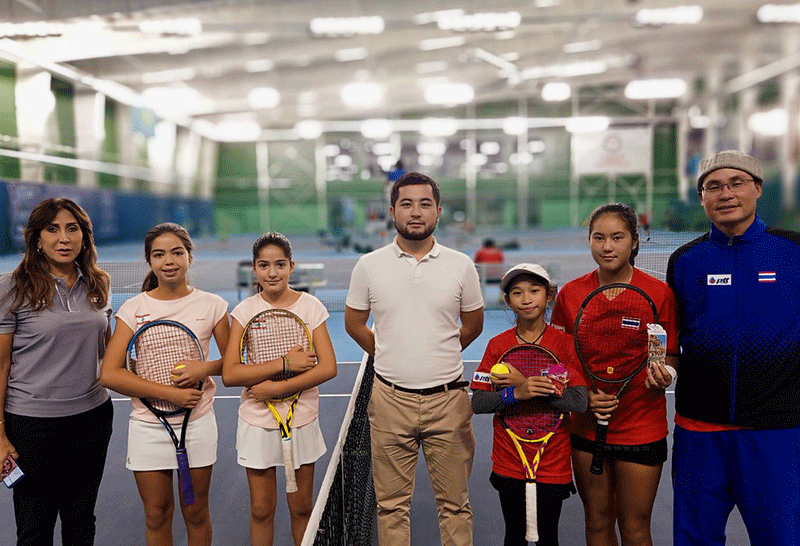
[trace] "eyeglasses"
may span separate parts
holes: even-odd
[[[743,191],[745,186],[748,182],[755,182],[755,179],[740,179],[736,178],[731,180],[727,183],[723,183],[715,181],[709,182],[702,187],[702,191],[708,194],[718,194],[722,192],[723,187],[727,187],[732,193],[739,193]]]

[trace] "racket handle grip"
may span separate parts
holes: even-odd
[[[537,497],[536,484],[532,482],[527,482],[525,490],[526,494],[526,541],[530,543],[535,543],[539,540],[538,529],[537,504]]]
[[[297,486],[293,460],[292,443],[291,437],[290,438],[282,439],[281,443],[282,447],[286,480],[286,493],[293,493],[297,491]]]
[[[185,448],[180,448],[176,450],[178,465],[178,476],[182,494],[183,504],[187,506],[195,504],[195,497],[188,459],[188,455]]]
[[[598,421],[596,429],[595,440],[595,447],[590,470],[591,473],[597,475],[602,475],[604,470],[603,471],[604,454],[606,443],[608,425],[608,421]]]

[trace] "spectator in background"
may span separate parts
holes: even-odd
[[[651,221],[652,213],[645,211],[638,214],[638,220],[641,226],[647,241],[650,241],[650,237]]]
[[[488,238],[483,241],[482,247],[477,250],[473,259],[474,263],[504,263],[504,256],[502,250],[497,247],[493,239]]]
[[[483,245],[475,253],[473,260],[476,264],[489,264],[487,265],[478,265],[479,272],[486,282],[495,284],[499,283],[504,273],[502,265],[505,259],[502,250],[496,246],[495,242],[492,238],[488,238],[483,241]],[[501,264],[499,265],[491,265],[493,264]]]

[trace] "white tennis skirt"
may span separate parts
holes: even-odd
[[[129,421],[128,444],[126,467],[134,471],[148,471],[177,469],[177,461],[174,444],[169,434],[161,423],[152,423],[131,417]],[[189,422],[185,441],[190,467],[199,468],[212,465],[216,462],[218,429],[213,409],[199,418]],[[175,424],[173,428],[177,437],[180,438],[181,425]]]
[[[263,469],[279,466],[284,467],[281,443],[282,439],[278,429],[265,429],[248,423],[239,417],[238,422],[236,448],[238,464],[246,468]],[[318,419],[314,419],[311,423],[292,429],[293,462],[296,470],[304,464],[313,463],[326,452],[326,447]]]

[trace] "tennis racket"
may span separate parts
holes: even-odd
[[[242,363],[248,365],[262,363],[281,358],[294,347],[299,345],[309,352],[313,350],[312,336],[302,319],[293,313],[283,309],[270,309],[259,313],[251,319],[245,327],[240,343],[240,357]],[[287,392],[265,402],[278,425],[282,440],[281,442],[286,478],[286,492],[291,493],[297,491],[292,448],[292,423],[293,413],[301,392]],[[288,369],[269,378],[272,382],[285,380],[298,374]],[[289,402],[289,408],[285,420],[273,404],[279,401]]]
[[[164,385],[173,385],[171,372],[179,361],[204,361],[203,351],[194,333],[181,323],[167,320],[160,320],[145,324],[136,331],[128,346],[126,358],[128,369],[143,379]],[[194,493],[185,441],[191,410],[161,399],[151,398],[139,398],[142,402],[159,420],[169,434],[175,446],[178,465],[178,476],[184,505],[192,505],[195,501]],[[179,439],[166,417],[182,414],[183,419]],[[202,389],[202,381],[196,388]]]
[[[563,418],[563,413],[541,397],[528,400],[521,401],[498,412],[498,416],[506,432],[511,439],[518,453],[526,475],[526,541],[535,542],[539,540],[538,531],[536,496],[536,480],[539,463],[548,442],[558,428]],[[505,352],[498,362],[510,364],[526,377],[537,375],[549,375],[550,365],[558,365],[558,359],[548,350],[538,345],[528,344],[514,347]],[[536,453],[530,465],[522,447],[522,444],[532,444],[537,446]]]
[[[593,392],[598,393],[598,383],[602,383],[617,391],[615,396],[619,399],[629,384],[646,366],[648,359],[648,340],[647,323],[657,323],[657,309],[651,298],[641,288],[623,283],[612,283],[600,287],[591,292],[583,302],[576,316],[574,331],[575,348],[583,369],[590,379]],[[593,474],[599,475],[603,474],[603,460],[609,422],[605,420],[598,420],[596,430],[595,449],[590,469]]]

